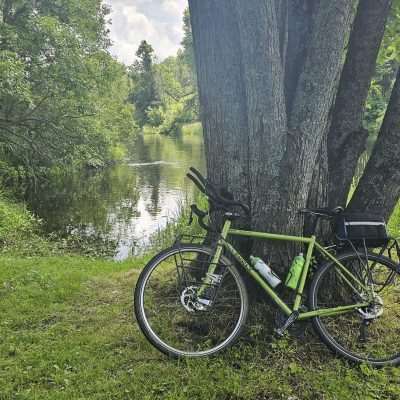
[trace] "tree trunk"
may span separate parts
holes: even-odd
[[[328,166],[327,143],[327,135],[325,131],[322,141],[313,173],[311,185],[307,201],[307,208],[318,208],[323,207],[327,204],[328,198]],[[330,226],[324,221],[316,217],[308,216],[304,222],[304,236],[311,236],[312,234],[316,234],[318,238],[326,240],[330,234]]]
[[[392,0],[362,0],[359,4],[358,11],[350,39],[349,46],[332,115],[332,123],[328,134],[329,186],[329,206],[334,207],[339,205],[345,206],[352,181],[359,157],[365,149],[368,133],[362,126],[362,120],[371,80],[375,71],[375,64]]]
[[[362,212],[366,211],[384,216],[388,220],[400,196],[400,159],[399,155],[400,131],[400,69],[397,75],[383,123],[372,153],[365,170],[348,207],[349,211],[355,211]]]
[[[199,91],[199,97],[201,108],[201,117],[203,124],[208,177],[217,184],[223,185],[233,192],[237,198],[247,204],[251,202],[251,197],[249,174],[249,155],[248,122],[246,98],[246,91],[242,75],[241,50],[238,44],[240,40],[236,15],[229,0],[189,0]]]
[[[273,2],[266,2],[262,0],[249,0],[245,2],[237,0],[234,3],[236,7],[242,57],[243,76],[246,92],[246,105],[248,120],[248,131],[241,134],[248,136],[249,168],[249,187],[251,195],[251,201],[250,206],[252,218],[252,225],[254,229],[265,229],[267,220],[269,229],[277,230],[275,214],[280,207],[280,164],[285,152],[286,124],[286,117],[284,93],[283,68],[281,62],[280,42],[277,21],[276,9]]]
[[[251,225],[255,229],[302,234],[302,222],[297,216],[297,209],[307,205],[314,167],[317,160],[342,65],[342,57],[354,16],[356,1],[338,0],[334,2],[312,1],[302,4],[295,0],[288,0],[287,18],[285,18],[285,2],[257,0],[241,1],[189,0],[197,66],[200,101],[205,137],[208,174],[213,181],[226,187],[251,206]],[[301,21],[295,26],[290,25],[297,15],[301,15]],[[286,114],[286,104],[292,104],[291,115]],[[281,30],[292,26],[286,35]],[[309,45],[302,45],[303,38]]]
[[[286,48],[285,67],[285,94],[287,110],[287,114],[290,114],[300,74],[303,68],[312,29],[312,19],[315,1],[311,0],[288,0],[288,24],[283,28],[287,28],[288,43]]]
[[[360,134],[362,114],[391,0],[361,0],[359,7],[357,0],[337,0],[333,1],[313,0],[249,0],[245,2],[240,0],[189,0],[195,49],[202,119],[204,128],[208,174],[212,181],[225,186],[251,207],[251,228],[259,230],[302,235],[304,222],[297,212],[300,207],[327,205],[329,192],[330,204],[334,205],[347,194],[358,156],[364,145],[364,133]],[[378,166],[374,161],[394,137],[395,113],[391,112],[387,117],[370,164],[366,172],[367,176],[379,175]],[[260,255],[266,250],[269,256],[277,259],[277,270],[283,273],[279,260],[293,255],[290,249],[276,250],[268,246],[256,248]],[[384,179],[374,177],[374,185],[387,191],[385,207],[389,207],[399,193],[382,187]],[[392,181],[398,179],[395,170],[390,169]],[[366,185],[361,181],[360,192]],[[359,197],[356,191],[354,202]]]
[[[289,117],[288,142],[286,156],[286,162],[281,171],[285,189],[284,193],[285,205],[282,221],[288,232],[294,234],[302,233],[303,224],[296,210],[306,206],[312,183],[313,174],[328,121],[329,112],[336,92],[337,80],[342,68],[342,58],[355,14],[356,1],[340,0],[327,3],[319,2],[314,13],[312,33],[308,46],[308,50],[303,69],[299,79],[291,113]]]
[[[279,44],[281,60],[282,67],[284,68],[286,64],[286,58],[288,43],[288,25],[289,21],[288,8],[288,2],[291,0],[283,0],[279,2],[275,2],[276,9],[277,23],[277,27],[279,31]]]

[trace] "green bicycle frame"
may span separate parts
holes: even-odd
[[[327,259],[335,263],[338,273],[341,277],[352,289],[357,294],[361,297],[360,293],[356,287],[361,288],[364,293],[369,293],[369,289],[359,280],[338,260],[322,246],[316,242],[315,236],[308,237],[292,236],[262,232],[249,231],[237,229],[231,229],[231,221],[226,219],[220,237],[217,243],[216,249],[203,284],[198,291],[199,297],[211,282],[209,275],[214,273],[224,249],[234,257],[262,288],[269,297],[274,301],[284,314],[288,316],[295,312],[299,312],[298,320],[302,320],[315,317],[332,316],[348,312],[358,308],[365,307],[369,304],[367,301],[349,305],[303,312],[299,311],[302,304],[302,295],[307,278],[313,254],[315,249]],[[307,249],[305,261],[296,292],[294,303],[292,308],[279,297],[279,296],[258,273],[239,253],[231,244],[226,241],[227,235],[242,236],[259,239],[287,241],[288,242],[298,242],[307,245]]]

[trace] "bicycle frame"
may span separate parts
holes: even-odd
[[[321,255],[335,263],[338,268],[337,270],[342,279],[361,297],[359,290],[355,287],[361,288],[365,293],[369,293],[369,289],[359,280],[338,260],[322,246],[317,242],[315,236],[308,237],[292,236],[263,232],[249,231],[237,229],[231,229],[231,221],[226,219],[220,237],[217,243],[216,249],[203,285],[199,288],[198,295],[200,296],[205,289],[211,282],[207,275],[213,274],[222,254],[223,249],[230,253],[247,272],[261,287],[270,298],[274,301],[284,314],[288,316],[295,312],[299,312],[298,320],[302,320],[315,317],[331,316],[349,312],[355,309],[368,306],[369,302],[367,301],[349,305],[303,312],[300,311],[302,303],[302,296],[307,278],[313,254],[316,249]],[[292,308],[279,297],[279,296],[258,273],[240,254],[231,244],[226,241],[227,235],[238,236],[242,236],[259,239],[286,241],[287,242],[298,242],[307,245],[307,249],[305,261],[298,285],[294,303]]]

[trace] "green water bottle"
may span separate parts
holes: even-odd
[[[298,284],[305,262],[305,260],[302,252],[299,255],[295,257],[293,261],[286,279],[285,284],[288,287],[296,291]]]

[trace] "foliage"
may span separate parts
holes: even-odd
[[[375,75],[372,79],[368,97],[365,108],[364,120],[363,123],[369,134],[367,142],[366,151],[361,155],[355,171],[355,174],[348,198],[349,201],[361,177],[366,166],[374,145],[385,114],[400,61],[400,37],[399,33],[400,25],[400,0],[394,0],[391,11],[389,16],[382,42],[377,59]]]
[[[158,103],[158,95],[156,88],[153,66],[154,60],[154,50],[150,44],[147,41],[143,40],[140,44],[136,54],[137,59],[130,68],[130,74],[133,84],[132,90],[129,97],[135,108],[134,116],[140,127],[143,127],[145,124],[150,122],[150,117],[148,114],[152,107]]]
[[[400,238],[400,203],[399,201],[393,212],[390,218],[388,225],[388,229],[391,235],[396,238]]]
[[[176,56],[167,57],[164,61],[157,63],[152,46],[147,41],[142,41],[136,53],[137,59],[130,68],[130,76],[132,80],[132,86],[130,100],[135,106],[135,118],[139,126],[147,132],[166,134],[174,134],[181,124],[198,120],[198,100],[194,62],[193,43],[189,13],[186,9],[183,20],[184,32],[182,47]]]
[[[389,16],[388,21],[385,28],[385,33],[379,55],[378,56],[378,64],[383,64],[389,61],[400,61],[400,0],[393,0],[392,5],[391,12]]]
[[[84,236],[80,232],[76,232],[64,237],[56,234],[56,233],[48,235],[47,238],[52,245],[51,250],[45,255],[75,255],[84,256],[90,258],[104,258],[111,259],[115,255],[115,251],[118,244],[117,241],[102,237],[101,235]],[[32,254],[37,254],[37,251]]]
[[[140,270],[147,260],[137,259],[119,263],[71,257],[58,257],[23,259],[11,257],[0,257],[0,312],[2,316],[0,323],[1,336],[0,345],[0,398],[5,399],[104,399],[183,399],[237,400],[254,399],[397,399],[398,393],[399,369],[372,370],[367,365],[355,366],[334,358],[310,332],[301,341],[291,338],[279,340],[272,339],[272,327],[261,318],[256,322],[261,329],[253,329],[253,320],[249,325],[249,335],[244,337],[240,343],[218,357],[192,360],[171,360],[155,351],[141,333],[131,317],[131,293]]]
[[[192,236],[204,236],[204,230],[198,225],[195,216],[189,226],[190,216],[190,209],[188,199],[186,199],[180,203],[178,208],[173,216],[167,222],[166,226],[158,230],[150,237],[149,244],[146,249],[142,249],[147,252],[156,250],[160,251],[172,245],[178,237],[187,235]],[[201,209],[208,209],[208,205],[207,198],[197,191],[194,201]]]
[[[157,92],[159,101],[148,107],[146,113],[146,123],[150,130],[154,133],[168,134],[175,133],[182,124],[189,123],[198,119],[197,91],[193,85],[192,76],[192,72],[188,66],[179,55],[175,57],[169,57],[162,62],[154,65],[153,69]]]
[[[106,52],[106,47],[109,43],[105,21],[108,11],[99,0],[71,1],[8,1],[2,1],[2,20],[0,24],[0,71],[2,75],[0,86],[0,158],[12,166],[21,166],[35,174],[43,167],[49,168],[55,165],[83,162],[100,165],[111,158],[110,148],[124,136],[132,133],[135,127],[131,118],[132,108],[125,100],[130,86],[125,69]]]
[[[22,240],[34,233],[38,226],[38,221],[34,218],[32,214],[28,212],[26,208],[10,201],[3,195],[1,195],[0,200],[0,241],[3,246],[14,242],[18,240]]]
[[[370,134],[367,152],[371,151],[384,116],[400,60],[400,0],[394,0],[386,27],[385,32],[378,56],[377,61],[376,72],[371,84],[369,95],[366,105],[364,123]]]
[[[28,211],[24,205],[16,203],[8,198],[9,197],[1,193],[0,198],[0,254],[25,255],[48,255],[56,249],[56,245],[51,243],[43,237],[41,230],[41,221]]]
[[[183,62],[178,53],[178,57],[169,57],[161,63],[156,66],[156,73],[157,85],[161,100],[163,113],[164,115],[162,124],[160,124],[160,133],[168,133],[175,130],[177,125],[193,121],[197,119],[198,117],[195,105],[196,103],[197,93],[192,80],[192,71],[186,63]]]
[[[183,38],[181,43],[182,47],[182,50],[179,54],[180,57],[183,58],[184,62],[190,69],[192,73],[192,86],[195,86],[196,82],[196,78],[195,59],[193,44],[193,38],[190,17],[189,9],[187,7],[184,12],[183,21]]]

